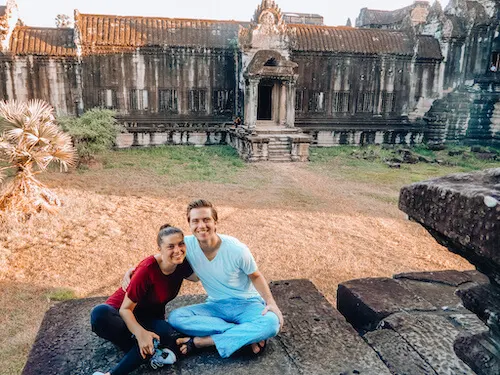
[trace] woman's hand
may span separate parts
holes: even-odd
[[[151,355],[154,354],[154,346],[153,339],[159,340],[160,338],[156,333],[148,331],[141,326],[137,321],[133,313],[134,310],[137,304],[130,299],[126,293],[123,301],[119,311],[121,317],[122,317],[130,332],[135,335],[136,339],[138,343],[139,349],[141,356],[145,359],[147,355]]]
[[[121,285],[122,289],[126,292],[131,280],[131,278],[133,274],[135,271],[135,267],[131,267],[133,268],[128,269],[125,274],[122,280]]]
[[[153,339],[155,339],[159,340],[160,338],[156,333],[145,330],[141,330],[143,331],[137,336],[136,336],[141,355],[144,359],[145,359],[147,355],[153,355],[154,353],[154,348]]]

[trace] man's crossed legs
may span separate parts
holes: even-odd
[[[204,347],[214,345],[222,358],[226,358],[242,347],[251,344],[255,344],[274,336],[279,332],[280,326],[278,316],[271,311],[262,316],[265,304],[259,297],[245,300],[239,299],[229,299],[182,307],[171,312],[168,318],[169,324],[178,331],[195,338],[194,344],[198,347]],[[184,343],[188,339],[179,339],[177,343]]]

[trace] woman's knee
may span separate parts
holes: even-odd
[[[96,306],[91,310],[90,319],[92,330],[95,331],[95,329],[101,326],[109,319],[110,313],[110,306],[105,304],[101,304]]]

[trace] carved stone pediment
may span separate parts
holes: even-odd
[[[288,46],[287,27],[280,9],[273,0],[263,0],[256,10],[251,23],[249,27],[241,29],[239,34],[240,44],[245,48],[249,49],[253,48],[260,49],[286,49]]]
[[[247,76],[278,77],[289,77],[294,76],[294,69],[298,67],[298,64],[289,60],[282,56],[279,52],[271,50],[261,50],[256,53],[249,65],[247,71]]]

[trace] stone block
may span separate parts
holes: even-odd
[[[404,279],[399,279],[398,282],[405,288],[409,290],[423,300],[428,302],[440,311],[456,311],[465,310],[461,300],[455,293],[457,287],[442,284]]]
[[[298,374],[312,374],[339,375],[343,374],[382,375],[390,374],[387,368],[372,350],[338,311],[334,309],[331,305],[309,280],[297,280],[295,281],[283,281],[271,283],[273,294],[284,315],[286,324],[279,336],[279,340],[298,368]]]
[[[374,330],[381,320],[396,312],[405,311],[435,311],[436,307],[411,291],[403,287],[397,280],[386,278],[372,278],[366,279],[351,280],[338,285],[337,295],[337,308],[356,329],[363,330]]]
[[[406,279],[434,283],[439,283],[452,286],[457,287],[465,283],[471,282],[475,282],[474,275],[476,275],[467,272],[463,272],[455,270],[443,270],[445,271],[423,272],[402,273],[392,276],[396,279]]]
[[[500,374],[500,346],[487,332],[476,335],[460,335],[456,340],[454,344],[454,349],[458,357],[468,364],[476,373],[478,375],[496,375]]]
[[[456,327],[470,335],[481,334],[489,331],[488,327],[475,315],[471,313],[453,313],[447,316],[447,317],[452,324]]]
[[[476,266],[478,270],[484,273],[498,284],[500,279],[500,167],[479,172],[456,174],[417,183],[402,188],[400,193],[399,208],[424,227],[442,244],[450,250],[463,256]]]
[[[473,286],[469,288],[457,290],[457,294],[462,300],[465,307],[474,313],[483,321],[488,323],[488,325],[495,327],[500,327],[500,288],[490,284],[484,284],[477,286]]]
[[[380,329],[375,331],[369,332],[363,336],[369,345],[373,348],[388,367],[392,374],[411,375],[438,375],[427,362],[425,362],[415,350],[397,333],[390,329]]]
[[[455,354],[453,346],[454,342],[457,337],[462,332],[460,328],[455,327],[446,317],[433,314],[418,314],[398,313],[390,316],[383,321],[384,328],[391,328],[396,332],[413,348],[417,351],[422,359],[427,363],[440,375],[474,375],[475,373]]]

